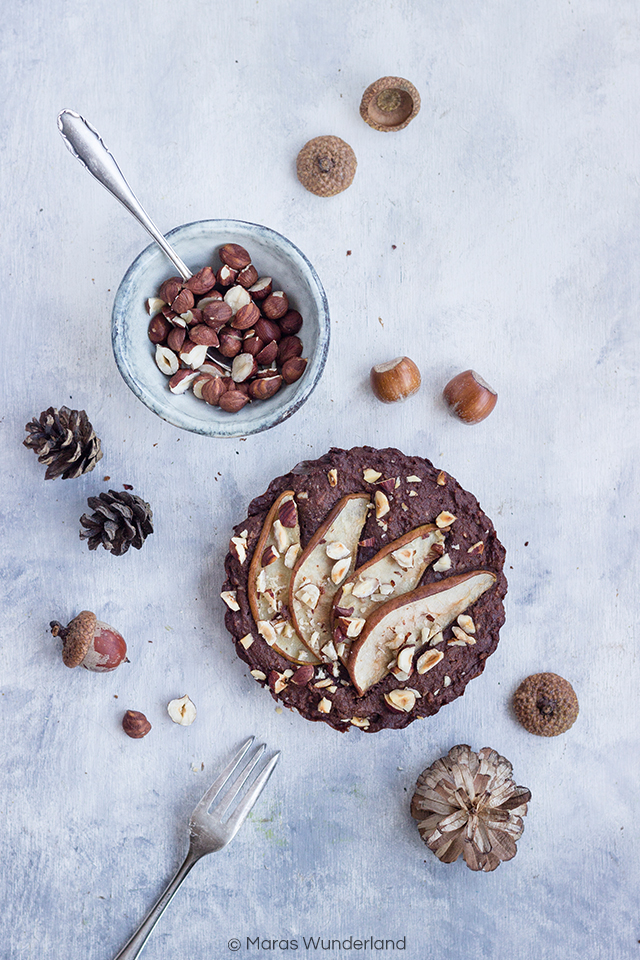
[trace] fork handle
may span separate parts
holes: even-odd
[[[201,858],[189,851],[184,861],[162,894],[146,915],[130,939],[113,960],[135,960],[139,955],[152,931],[172,899],[182,882],[195,864]]]

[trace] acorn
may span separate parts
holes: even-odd
[[[95,614],[89,611],[82,611],[65,627],[57,621],[51,621],[50,625],[52,636],[61,638],[63,642],[62,657],[65,666],[72,668],[80,665],[93,672],[107,672],[115,669],[126,657],[127,648],[123,636],[107,623],[98,620]]]

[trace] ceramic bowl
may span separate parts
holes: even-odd
[[[170,392],[167,378],[158,368],[154,360],[155,348],[148,338],[149,317],[146,310],[146,298],[156,295],[163,280],[176,275],[176,269],[154,242],[148,246],[129,267],[116,293],[112,314],[112,340],[116,363],[126,383],[140,400],[159,417],[180,428],[211,437],[240,437],[267,430],[291,416],[309,397],[322,375],[329,347],[330,325],[327,298],[315,269],[301,251],[287,238],[265,226],[236,220],[205,220],[179,226],[167,234],[168,240],[194,273],[206,265],[218,264],[217,250],[226,242],[239,243],[247,249],[260,276],[273,276],[274,288],[287,292],[291,307],[299,311],[304,321],[300,334],[308,364],[303,376],[295,384],[285,385],[269,400],[251,402],[236,414],[227,413],[196,398],[191,392],[176,396]]]

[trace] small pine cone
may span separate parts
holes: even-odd
[[[423,840],[442,862],[452,863],[462,854],[467,866],[474,871],[493,872],[502,861],[511,860],[516,855],[516,843],[524,829],[523,821],[531,795],[529,790],[514,783],[511,763],[487,746],[476,753],[463,743],[452,748],[446,757],[441,758],[420,774],[411,806],[411,814],[418,822],[418,829]]]
[[[121,556],[132,546],[137,549],[141,548],[147,536],[153,532],[151,506],[140,498],[125,491],[115,491],[111,490],[107,493],[102,493],[97,497],[89,497],[87,503],[94,512],[91,516],[84,514],[79,521],[85,529],[80,531],[80,538],[88,540],[88,548],[93,551],[100,545],[117,556]]]
[[[61,476],[64,479],[76,478],[91,471],[102,457],[101,444],[84,410],[76,411],[63,406],[58,410],[52,407],[41,413],[40,417],[29,422],[24,428],[30,435],[22,442],[25,446],[34,450],[40,463],[48,464],[44,479],[55,479]]]

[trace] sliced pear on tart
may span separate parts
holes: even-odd
[[[300,639],[291,620],[287,606],[292,572],[301,550],[298,514],[293,491],[287,490],[278,496],[269,510],[255,548],[248,575],[248,598],[252,614],[260,634],[271,647],[291,662],[299,664],[319,662]]]
[[[298,560],[291,578],[289,597],[289,609],[297,634],[314,655],[325,661],[334,661],[338,659],[332,639],[331,624],[331,611],[335,594],[341,584],[354,571],[360,535],[366,519],[370,501],[369,495],[364,493],[346,495],[336,505],[313,535]]]
[[[442,554],[444,535],[435,524],[425,524],[408,532],[401,537],[387,544],[366,563],[357,568],[342,584],[335,595],[332,610],[332,632],[335,645],[341,660],[347,665],[354,639],[371,613],[383,603],[410,592],[416,588],[427,566]]]
[[[486,570],[476,570],[422,586],[407,594],[395,598],[379,606],[368,618],[358,638],[353,645],[348,665],[350,676],[359,695],[363,695],[373,686],[385,677],[396,663],[399,648],[408,644],[414,646],[417,653],[434,636],[441,632],[470,607],[496,582],[496,575]]]

